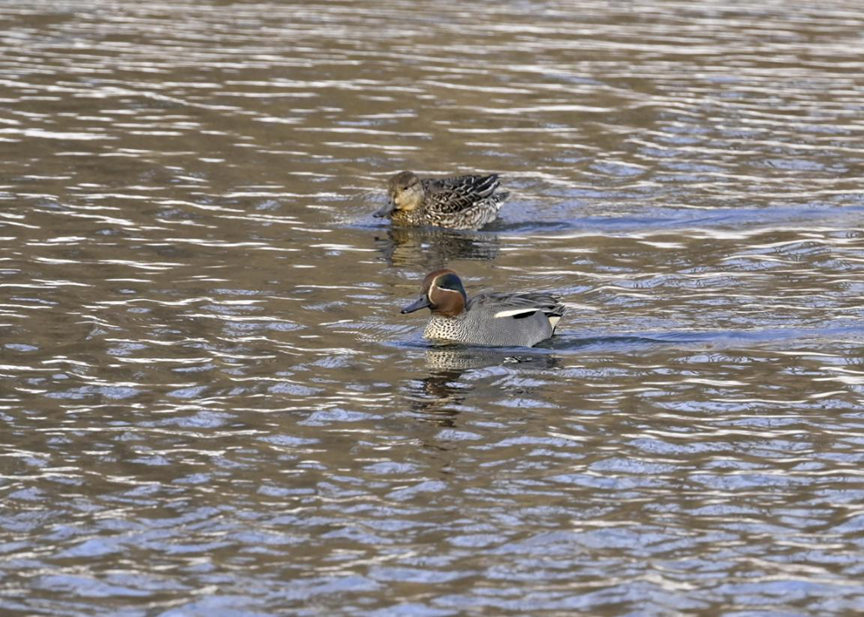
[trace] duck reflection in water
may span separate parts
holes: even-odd
[[[460,378],[464,371],[454,370],[432,371],[429,376],[419,380],[419,390],[415,386],[413,381],[410,387],[412,391],[409,395],[412,410],[422,419],[443,427],[451,428],[455,426],[455,419],[462,410],[462,405],[467,394],[473,388],[469,383],[460,382]]]
[[[498,234],[488,232],[460,231],[429,227],[412,228],[408,227],[392,227],[387,230],[386,236],[376,236],[375,242],[389,266],[410,266],[428,270],[443,269],[450,260],[488,261],[494,260],[499,255],[500,245]]]
[[[498,366],[506,366],[514,370],[543,371],[558,367],[558,358],[550,354],[532,353],[519,350],[490,349],[454,346],[426,350],[426,359],[429,375],[418,382],[411,381],[409,398],[412,410],[425,420],[443,427],[456,427],[456,419],[461,412],[474,408],[471,402],[472,396],[476,389],[488,390],[489,386],[478,380],[463,380],[462,376],[476,371],[488,372],[490,376],[499,376]],[[506,397],[516,394],[522,395],[525,391],[515,392],[487,392],[485,396],[491,399]],[[493,386],[494,390],[499,391],[499,386]]]

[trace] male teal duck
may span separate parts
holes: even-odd
[[[431,225],[460,230],[476,230],[495,220],[502,205],[510,194],[505,192],[494,194],[500,183],[497,175],[468,175],[438,179],[420,179],[414,172],[402,171],[388,180],[388,203],[373,215],[377,217],[389,217],[395,225],[418,226]]]
[[[482,346],[523,346],[530,347],[552,336],[566,307],[556,298],[544,293],[484,293],[468,298],[460,278],[453,270],[441,269],[430,273],[424,278],[421,297],[400,311],[404,314],[427,308],[431,310],[431,318],[424,331],[423,337],[435,343],[457,343]]]

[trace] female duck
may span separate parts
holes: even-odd
[[[432,315],[423,333],[425,339],[438,343],[456,343],[485,346],[532,346],[552,336],[565,308],[555,297],[544,293],[485,293],[475,296],[469,300],[459,277],[453,270],[443,269],[430,272],[423,281],[422,297],[402,310],[403,315],[424,308],[430,308]]]
[[[431,225],[461,230],[475,230],[495,220],[502,205],[510,194],[506,192],[494,194],[500,183],[497,175],[469,175],[439,179],[421,179],[411,171],[403,171],[390,178],[388,185],[388,204],[375,213],[376,217],[389,217],[394,224],[408,226]]]

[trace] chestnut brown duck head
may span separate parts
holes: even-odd
[[[440,269],[427,274],[422,285],[422,295],[414,302],[401,310],[402,315],[425,308],[429,308],[433,315],[440,315],[446,317],[456,317],[465,310],[468,299],[461,280],[454,271],[446,269]]]

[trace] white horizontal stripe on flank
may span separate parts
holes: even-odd
[[[534,307],[528,307],[530,308],[525,308],[506,310],[497,312],[492,318],[499,318],[515,316],[523,314],[531,313],[535,312],[540,309]]]

